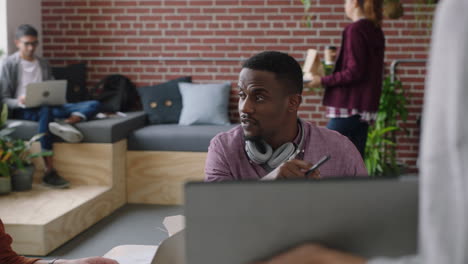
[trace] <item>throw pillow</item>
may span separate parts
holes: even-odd
[[[191,82],[191,76],[186,76],[156,85],[138,88],[137,90],[139,94],[144,111],[147,113],[150,124],[171,123],[178,123],[182,107],[182,99],[178,87],[178,82]]]
[[[231,83],[227,82],[218,84],[195,84],[180,82],[179,87],[182,97],[182,110],[179,121],[179,125],[209,124],[220,125],[226,125],[230,124],[228,114],[228,106],[231,87]]]

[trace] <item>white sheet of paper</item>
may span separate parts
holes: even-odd
[[[154,258],[156,253],[158,249],[158,246],[140,245],[122,245],[113,248],[102,257],[113,259],[119,262],[119,264],[150,264]]]
[[[168,232],[169,236],[171,236],[185,228],[185,219],[183,215],[176,215],[174,216],[169,216],[165,218],[164,217],[163,224]]]

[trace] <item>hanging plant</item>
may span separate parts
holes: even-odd
[[[312,26],[312,22],[313,16],[312,14],[309,14],[309,10],[311,6],[311,0],[300,0],[302,4],[304,7],[304,12],[305,14],[303,18],[304,24],[305,26],[310,27]]]

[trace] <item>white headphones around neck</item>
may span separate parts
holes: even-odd
[[[264,141],[258,142],[249,141],[245,141],[245,150],[250,160],[255,163],[261,165],[266,169],[270,171],[274,169],[280,165],[284,162],[288,160],[293,159],[301,152],[304,142],[304,134],[302,122],[299,118],[299,125],[301,136],[299,144],[296,146],[293,142],[288,142],[282,145],[274,151],[273,151],[271,146]]]

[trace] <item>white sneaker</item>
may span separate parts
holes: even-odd
[[[49,129],[51,133],[61,138],[65,141],[71,143],[77,143],[82,141],[83,139],[83,134],[77,129],[71,125],[67,123],[61,122],[52,122],[50,123],[49,124]]]

